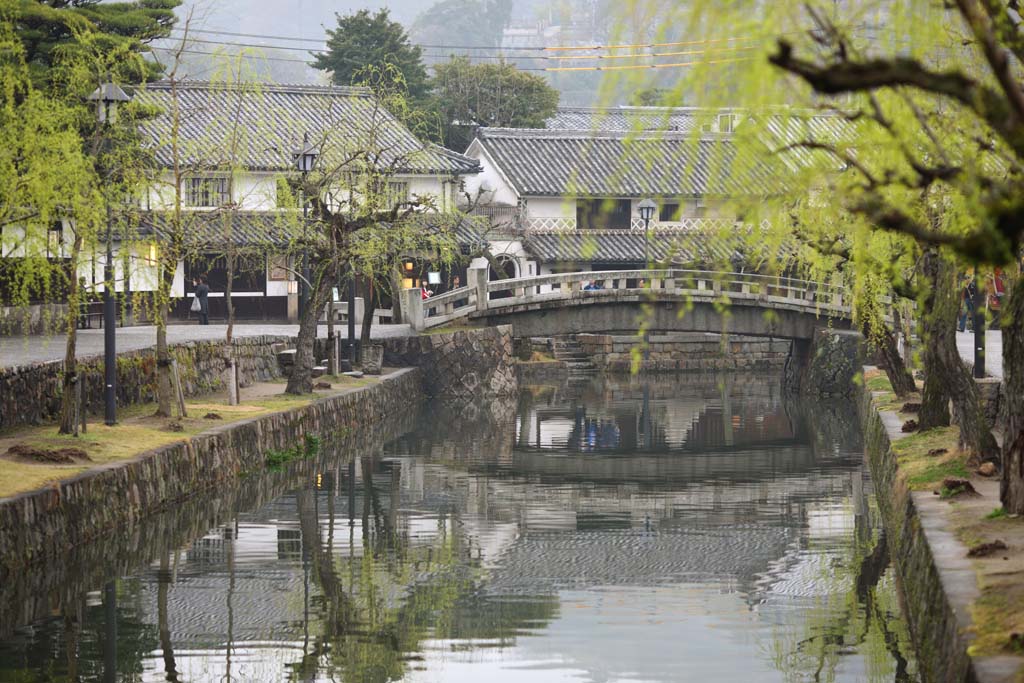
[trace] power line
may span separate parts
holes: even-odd
[[[652,48],[686,46],[737,41],[741,42],[764,41],[766,37],[742,36],[716,38],[698,39],[684,41],[626,44],[575,46],[531,46],[515,47],[427,44],[409,43],[422,48],[435,49],[447,49],[501,51],[505,50],[524,51],[589,51],[619,49]],[[316,39],[268,34],[258,34],[200,29],[188,29],[189,32],[216,35],[314,43],[318,45],[326,45],[328,41],[324,39]],[[304,48],[288,46],[281,46],[277,49],[294,50],[303,50]],[[171,31],[184,32],[184,28],[174,27]],[[198,42],[217,42],[198,39],[192,39]],[[264,45],[249,45],[256,47],[267,47]],[[773,34],[773,37],[785,34]]]
[[[580,72],[603,71],[655,69],[664,68],[677,68],[702,65],[730,63],[752,61],[750,57],[685,62],[679,63],[603,66],[561,67],[525,68],[519,70],[543,72]],[[292,58],[270,57],[242,53],[238,55],[244,58],[297,63],[310,65],[310,63],[300,59]],[[224,56],[217,53],[196,50],[155,47],[154,49],[169,52],[177,52],[210,56]]]
[[[634,70],[652,69],[695,66],[697,65],[716,64],[751,61],[751,57],[736,58],[715,60],[695,61],[679,63],[602,66],[572,67],[549,67],[541,69],[542,71],[553,72],[603,71]]]
[[[550,61],[577,60],[641,59],[658,58],[674,56],[689,56],[714,52],[727,52],[755,50],[760,46],[754,45],[734,46],[711,47],[701,50],[689,50],[654,53],[639,53],[619,55],[588,55],[546,56],[529,57],[523,56],[452,54],[426,54],[427,57],[464,57],[474,59],[486,59],[506,61],[511,60],[543,60]],[[187,41],[204,44],[272,50],[310,52],[307,48],[290,46],[283,46],[225,41],[219,41],[196,38],[191,38]],[[544,70],[523,68],[520,70]],[[283,58],[272,58],[280,60]]]
[[[575,55],[555,57],[543,57],[543,59],[562,61],[565,60],[603,60],[618,59],[649,58],[690,55],[706,54],[713,51],[723,52],[732,51],[745,51],[756,50],[759,46],[754,45],[750,46],[744,46],[709,48],[702,50],[696,50],[676,51],[657,53],[640,53],[621,55]]]
[[[320,45],[326,45],[327,39],[317,39],[289,36],[244,33],[190,28],[188,32],[197,33],[238,37],[313,43]],[[540,46],[511,47],[468,45],[438,45],[432,44],[410,43],[415,46],[423,48],[434,49],[494,50],[541,51],[547,48]],[[172,31],[182,32],[186,29],[174,27]]]
[[[309,48],[290,46],[273,45],[254,43],[244,43],[240,42],[208,40],[199,38],[185,38],[186,43],[197,43],[202,44],[252,48],[285,51],[295,51],[307,53],[312,52]],[[525,57],[510,55],[484,55],[427,53],[423,56],[432,57],[442,57],[457,56],[475,59],[503,60],[522,59],[551,59],[547,57]]]

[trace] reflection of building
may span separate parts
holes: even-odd
[[[754,445],[799,443],[797,429],[786,412],[782,392],[774,381],[755,386],[760,393],[750,394],[750,383],[736,384],[734,377],[689,375],[680,377],[651,380],[641,388],[625,383],[620,387],[596,394],[585,389],[577,395],[549,395],[547,402],[537,401],[519,414],[516,442],[520,450],[536,449],[553,451],[627,453],[636,451],[665,454],[676,451],[699,452]]]

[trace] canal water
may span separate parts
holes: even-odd
[[[0,681],[705,681],[913,681],[917,671],[862,452],[859,428],[850,403],[798,402],[784,396],[776,376],[726,375],[608,379],[523,387],[517,401],[426,406],[400,437],[350,457],[328,451],[285,472],[268,473],[171,510],[25,577],[32,589],[0,588]]]

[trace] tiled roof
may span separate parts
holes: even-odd
[[[630,230],[578,230],[572,231],[529,233],[525,239],[524,248],[541,262],[548,263],[568,261],[615,264],[642,264],[644,260],[644,232]],[[689,266],[730,263],[741,263],[745,260],[738,246],[719,236],[697,231],[681,232],[653,232],[649,233],[649,251],[651,260],[660,263],[668,261],[677,266]]]
[[[638,197],[727,197],[771,195],[779,191],[771,171],[758,160],[753,151],[739,146],[725,136],[699,137],[678,132],[639,136],[623,131],[575,131],[531,129],[481,128],[477,139],[521,196]]]
[[[546,129],[598,131],[648,131],[652,130],[689,133],[696,129],[701,111],[689,108],[644,107],[584,108],[561,107],[546,122]]]
[[[301,226],[299,220],[285,212],[273,211],[184,211],[182,215],[182,228],[185,233],[186,246],[194,248],[212,245],[224,246],[229,235],[234,246],[240,248],[286,248],[295,237]],[[167,239],[172,233],[171,221],[173,212],[147,211],[140,214],[140,234],[145,235],[155,234],[159,239]]]
[[[457,153],[417,139],[410,130],[381,107],[368,89],[356,87],[252,84],[232,86],[202,82],[182,82],[177,85],[180,112],[180,139],[182,162],[189,167],[221,168],[231,166],[257,170],[289,170],[293,168],[292,152],[301,146],[304,132],[309,134],[311,142],[320,145],[323,163],[346,158],[356,148],[381,158],[380,165],[390,167],[399,162],[394,170],[406,173],[440,175],[476,173],[479,169],[476,161]],[[158,165],[171,168],[173,161],[170,147],[173,97],[170,82],[156,82],[139,89],[134,96],[140,102],[158,107],[165,113],[142,125],[142,133],[149,141]],[[232,139],[237,140],[237,151],[232,155]]]
[[[212,246],[223,248],[226,243],[225,237],[229,235],[235,248],[260,249],[285,249],[298,237],[301,230],[301,218],[283,211],[217,211],[183,211],[183,228],[185,232],[186,244],[189,248],[200,248]],[[449,229],[458,245],[475,248],[487,241],[471,220],[460,218],[456,221],[433,214],[425,213],[412,218],[425,232],[436,233]],[[140,235],[154,235],[165,240],[171,232],[171,212],[147,211],[140,214]]]

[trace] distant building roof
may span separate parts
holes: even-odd
[[[645,237],[643,232],[628,230],[577,230],[554,232],[531,232],[524,238],[524,248],[543,263],[565,262],[569,261],[608,264],[643,264],[645,259]],[[737,243],[709,233],[697,230],[677,232],[652,232],[648,235],[649,255],[652,261],[680,266],[691,266],[730,263],[741,263],[746,260]]]
[[[853,140],[856,125],[838,114],[811,110],[781,108],[756,114],[737,108],[655,107],[620,106],[604,108],[561,107],[546,122],[546,130],[583,131],[594,133],[617,132],[645,135],[688,133],[692,135],[729,134],[739,131],[752,133],[763,146],[763,151],[777,150],[802,140],[811,140],[830,143]],[[823,152],[791,147],[784,153],[791,168],[823,157]]]
[[[697,128],[700,111],[690,108],[648,107],[620,107],[600,108],[578,107],[561,107],[546,122],[546,129],[601,131],[650,131],[654,130],[689,133]]]
[[[304,134],[321,147],[323,157],[339,159],[357,149],[377,148],[368,152],[381,156],[380,164],[398,172],[414,174],[447,175],[476,173],[480,169],[475,160],[433,144],[420,141],[410,130],[382,107],[367,88],[354,87],[264,84],[226,85],[195,81],[186,81],[176,84],[179,106],[181,162],[188,167],[210,169],[240,167],[250,170],[289,170],[293,168],[292,151],[301,146]],[[174,161],[170,147],[173,99],[171,82],[162,81],[148,84],[136,92],[137,101],[162,108],[163,114],[143,124],[142,133],[147,138],[160,167],[172,167]],[[377,143],[368,142],[372,133]]]
[[[779,191],[772,174],[751,150],[738,146],[727,136],[698,136],[682,133],[638,135],[623,131],[587,131],[493,128],[481,128],[476,138],[521,196],[632,197],[689,197],[712,196],[727,197],[769,195]]]

